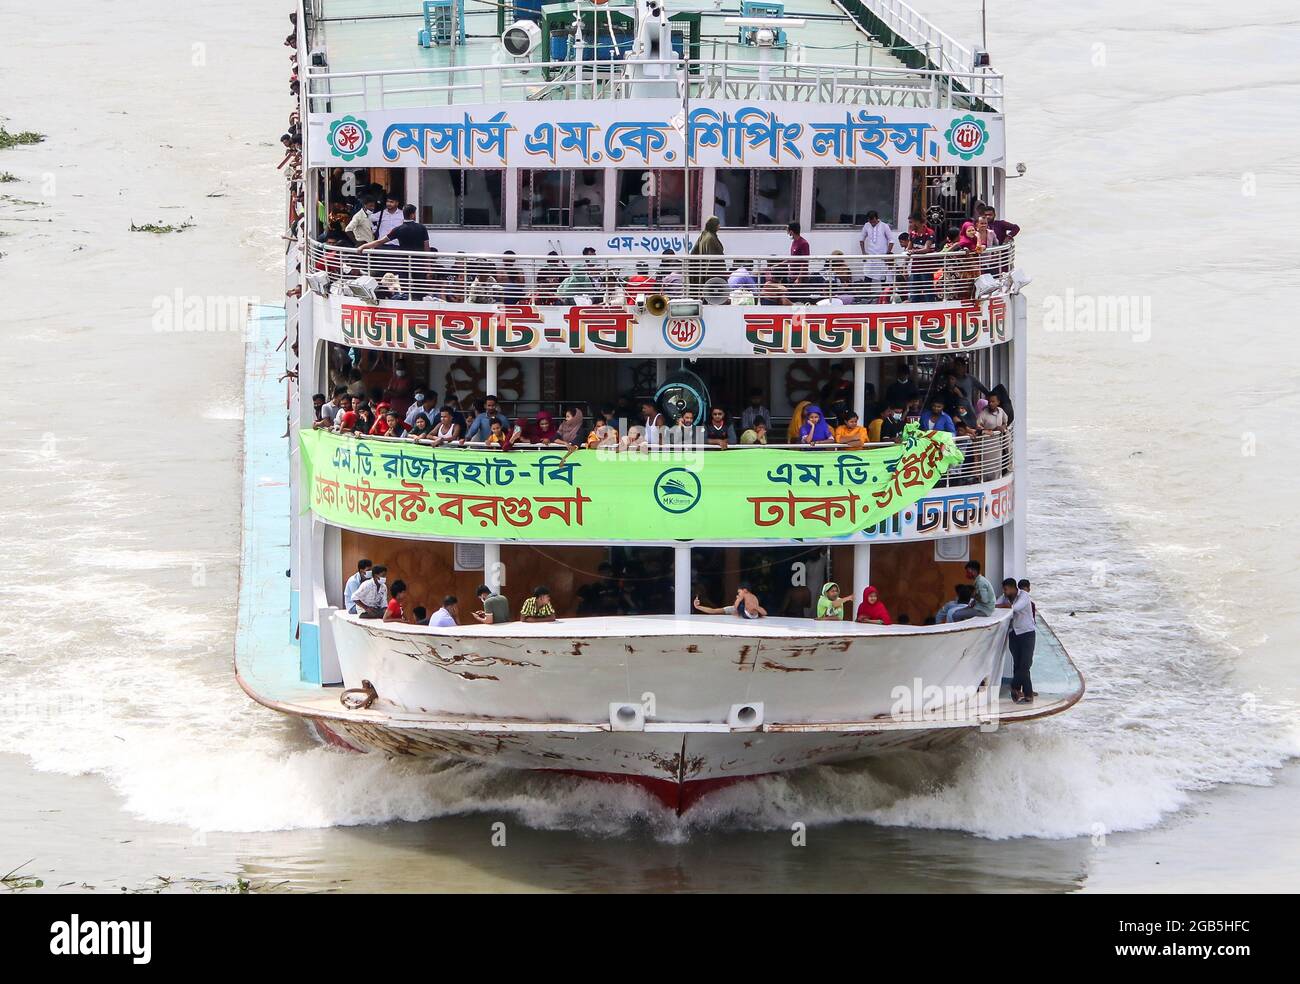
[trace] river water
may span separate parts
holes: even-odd
[[[1300,811],[1296,525],[1289,512],[1299,441],[1300,349],[1289,335],[1297,288],[1300,181],[1290,161],[1300,120],[1300,25],[1290,4],[1260,1],[1236,5],[1229,24],[1219,3],[991,3],[989,49],[1009,78],[1009,156],[1030,168],[1009,187],[1031,293],[1031,570],[1035,594],[1090,683],[1086,702],[1055,720],[972,740],[945,755],[800,772],[725,789],[679,821],[629,789],[340,754],[313,745],[297,725],[248,702],[231,677],[239,530],[242,340],[239,300],[278,303],[282,292],[279,142],[287,114],[287,10],[249,0],[108,5],[82,1],[0,9],[0,88],[7,128],[47,133],[44,144],[0,152],[0,254],[8,418],[0,433],[0,537],[7,566],[0,623],[0,870],[23,864],[51,888],[227,887],[242,879],[266,890],[1259,890],[1295,888],[1300,846],[1288,819]],[[919,9],[959,37],[979,37],[977,2],[919,2]],[[204,332],[172,331],[190,299],[212,305]],[[194,225],[169,236],[129,231],[133,221]],[[792,845],[793,823],[807,824],[807,846]]]

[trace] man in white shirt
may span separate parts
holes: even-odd
[[[453,595],[447,595],[443,601],[443,606],[430,617],[428,623],[429,627],[453,627],[458,625],[458,599]]]
[[[372,566],[371,560],[362,558],[357,562],[357,571],[345,583],[343,605],[345,611],[350,614],[356,614],[356,609],[354,601],[354,596],[364,581],[369,579]]]
[[[385,209],[379,213],[374,232],[374,239],[383,240],[392,232],[405,221],[399,200],[392,196],[388,196],[385,203]]]
[[[867,218],[860,235],[859,243],[861,254],[868,257],[883,256],[889,254],[895,241],[894,233],[888,224],[880,220],[878,212],[872,210],[867,213]],[[887,279],[888,271],[885,261],[876,259],[868,259],[864,265],[864,278],[881,284]]]
[[[1032,664],[1036,638],[1035,610],[1029,592],[1019,588],[1014,578],[1006,578],[1002,583],[1005,601],[1000,607],[1009,607],[1011,611],[1011,624],[1008,641],[1013,661],[1013,673],[1011,687],[1012,700],[1016,703],[1031,703],[1035,695],[1032,686],[1030,671]]]
[[[413,426],[419,414],[424,413],[432,425],[438,421],[437,396],[436,391],[419,389],[413,394],[413,401],[405,417],[405,423],[408,428]]]
[[[363,582],[353,595],[353,600],[356,612],[360,617],[375,618],[382,617],[388,602],[386,566],[379,565],[372,568],[372,576]]]

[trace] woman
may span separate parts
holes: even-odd
[[[787,444],[798,444],[800,432],[805,422],[805,411],[810,405],[810,401],[805,400],[798,403],[795,407],[787,431]]]
[[[631,425],[626,436],[620,442],[620,450],[626,451],[630,450],[634,451],[645,450],[649,448],[649,444],[645,436],[644,428],[639,425]]]
[[[834,582],[828,582],[823,586],[816,610],[816,620],[828,620],[841,621],[848,617],[850,598],[841,597],[838,584]]]
[[[690,255],[705,257],[722,257],[726,252],[717,234],[721,221],[715,216],[711,216],[706,222],[703,230],[690,251]],[[722,261],[704,260],[691,263],[691,281],[702,285],[712,278],[725,276],[725,267]]]
[[[381,422],[384,428],[382,432],[383,435],[391,438],[402,438],[406,430],[406,426],[400,414],[396,410],[390,409],[385,412]]]
[[[543,409],[538,411],[533,421],[529,422],[524,432],[524,440],[528,443],[543,446],[551,445],[557,441],[557,428],[552,414],[547,410]]]
[[[874,586],[869,586],[864,589],[863,602],[859,605],[856,616],[856,622],[860,623],[884,625],[892,625],[893,621],[885,605],[880,601],[878,593]]]
[[[834,436],[819,406],[809,404],[804,411],[804,423],[799,432],[799,443],[809,446],[834,443]]]
[[[582,444],[585,438],[584,427],[584,415],[577,406],[568,408],[565,412],[565,419],[557,429],[557,437],[560,443],[572,450]]]
[[[853,292],[854,278],[842,250],[833,250],[832,258],[829,262],[826,273],[827,286],[830,296],[838,299],[844,304],[855,304],[858,296]]]
[[[449,406],[443,406],[440,411],[438,423],[433,427],[431,445],[438,446],[455,443],[459,441],[462,431],[460,424],[455,421],[453,409]]]
[[[417,415],[412,425],[405,436],[410,440],[417,441],[430,439],[432,432],[432,427],[427,414],[422,412]]]
[[[598,416],[596,425],[588,435],[585,443],[588,448],[609,448],[618,449],[620,438],[617,426],[612,423],[612,414],[602,414]]]

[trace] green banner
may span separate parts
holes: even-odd
[[[962,456],[950,434],[907,427],[900,445],[863,451],[758,449],[627,452],[558,449],[499,452],[437,448],[405,441],[345,437],[318,430],[300,432],[304,486],[312,510],[323,519],[358,530],[438,538],[609,543],[681,540],[749,540],[843,537],[870,528],[922,498]]]

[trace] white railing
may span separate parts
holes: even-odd
[[[651,86],[672,85],[677,99],[683,99],[682,68],[689,67],[689,99],[754,99],[938,109],[971,108],[965,90],[976,91],[995,109],[1001,109],[1000,87],[987,88],[991,73],[984,72],[828,63],[812,64],[789,61],[766,63],[725,58],[667,62],[673,77],[663,80],[631,77],[624,62],[576,65],[573,61],[485,64],[347,72],[308,72],[306,100],[309,112],[347,112],[378,110],[410,104],[412,95],[422,105],[511,102],[547,99],[616,99],[636,97]]]
[[[926,55],[927,60],[959,81],[963,88],[995,109],[1000,110],[1002,106],[1002,77],[989,69],[976,69],[974,52],[929,21],[903,0],[859,0],[873,15],[898,36]]]
[[[380,298],[461,303],[557,305],[632,302],[651,294],[716,304],[849,304],[956,301],[972,298],[974,279],[984,273],[1001,275],[1013,269],[1015,256],[1013,241],[978,253],[962,252],[878,256],[844,255],[797,257],[784,256],[602,255],[578,256],[424,252],[408,252],[385,246],[365,250],[312,242],[307,245],[309,272],[324,272],[335,289],[362,276],[376,279]]]

